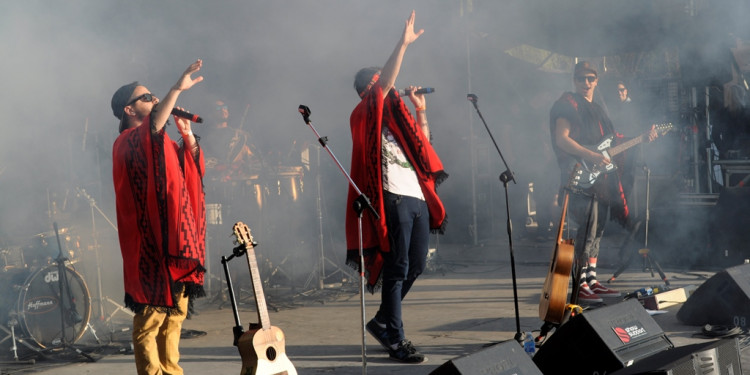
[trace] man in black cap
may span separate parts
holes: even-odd
[[[605,154],[583,146],[597,144],[606,136],[615,135],[616,141],[624,136],[615,132],[612,123],[603,108],[593,101],[595,89],[598,83],[598,74],[596,68],[588,61],[581,61],[575,65],[573,80],[575,92],[566,92],[555,103],[550,112],[550,130],[553,146],[561,172],[560,205],[565,193],[563,189],[569,185],[573,168],[579,161],[591,165],[609,165],[611,160]],[[600,242],[604,232],[605,225],[610,218],[631,229],[633,225],[629,219],[628,208],[619,175],[614,173],[600,175],[592,187],[583,192],[577,191],[570,195],[568,211],[578,227],[575,243],[576,255],[581,272],[578,290],[578,301],[592,303],[603,302],[602,297],[618,297],[621,293],[599,283],[596,277],[596,269]],[[654,140],[657,135],[653,127],[648,140]]]
[[[146,87],[134,82],[120,87],[113,96],[111,102],[113,113],[120,121],[120,133],[113,146],[113,169],[119,241],[123,260],[125,305],[135,312],[132,335],[137,374],[184,374],[179,364],[179,342],[182,324],[187,314],[189,299],[206,295],[203,289],[205,246],[205,208],[202,181],[204,166],[203,155],[191,130],[190,121],[175,116],[175,121],[182,138],[181,144],[172,141],[164,129],[180,93],[203,80],[202,76],[191,78],[202,66],[202,61],[198,60],[189,66],[163,99],[159,101]]]

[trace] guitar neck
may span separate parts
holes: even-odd
[[[259,322],[263,330],[268,330],[271,326],[261,280],[255,253],[253,245],[249,245],[246,250],[247,252],[247,261],[253,287],[258,315]]]
[[[610,156],[614,156],[622,152],[643,142],[647,139],[648,133],[642,134],[636,137],[611,148],[607,151]]]

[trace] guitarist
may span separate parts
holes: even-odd
[[[570,181],[571,168],[578,160],[593,165],[598,164],[605,165],[611,162],[607,156],[589,149],[581,145],[597,144],[603,137],[614,134],[617,140],[621,140],[624,136],[615,132],[613,125],[604,109],[592,100],[598,81],[597,69],[588,61],[581,61],[575,65],[573,77],[575,92],[566,92],[554,104],[550,112],[550,130],[553,146],[561,172],[561,185],[563,189]],[[603,174],[590,189],[570,194],[568,212],[579,228],[575,240],[575,251],[580,278],[578,287],[574,287],[574,292],[578,289],[577,302],[594,303],[603,302],[602,297],[619,297],[621,293],[599,283],[596,277],[596,268],[600,242],[607,222],[611,218],[631,230],[633,226],[629,219],[625,192],[618,173]],[[650,142],[658,136],[653,126],[648,138]]]

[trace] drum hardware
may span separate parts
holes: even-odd
[[[6,333],[6,337],[3,338],[0,343],[4,342],[9,339],[11,339],[11,350],[13,353],[13,361],[2,361],[0,364],[29,364],[33,365],[36,361],[33,359],[23,361],[19,360],[17,342],[40,354],[41,356],[46,357],[38,348],[28,343],[23,339],[15,335],[15,327],[18,326],[18,321],[15,316],[15,311],[6,324],[10,329],[0,325],[0,330]]]
[[[319,257],[318,261],[315,267],[308,277],[304,285],[303,289],[307,290],[313,280],[317,277],[318,287],[321,291],[326,288],[325,280],[337,274],[341,274],[341,281],[345,282],[348,280],[356,280],[356,277],[340,267],[337,263],[326,257],[325,252],[323,224],[322,190],[320,169],[321,165],[320,156],[320,146],[316,150],[316,162],[317,166],[316,181],[316,209],[318,217],[318,235]],[[333,270],[329,274],[326,270],[326,264],[333,266]],[[331,287],[337,287],[334,283]]]
[[[93,198],[82,188],[76,188],[78,196],[82,197],[88,201],[90,207],[91,217],[93,247],[95,256],[96,267],[98,316],[98,320],[109,323],[110,333],[114,333],[114,328],[112,325],[112,318],[117,312],[122,311],[128,314],[132,317],[133,315],[123,306],[103,294],[102,285],[101,268],[100,245],[98,241],[98,233],[96,229],[96,220],[95,209],[116,232],[118,231],[117,227],[98,206]],[[105,317],[105,300],[114,305],[115,309]],[[98,337],[96,342],[99,342]]]
[[[75,271],[71,271],[65,264],[66,259],[63,254],[57,223],[52,222],[57,240],[59,251],[57,259],[57,267],[56,281],[54,271],[50,271],[50,267],[40,270],[44,276],[43,280],[52,290],[51,285],[56,282],[58,287],[59,294],[57,295],[59,303],[60,319],[60,326],[59,337],[52,340],[53,345],[59,343],[58,347],[64,349],[71,349],[91,362],[96,361],[93,357],[72,345],[83,335],[84,329],[70,341],[65,332],[69,326],[75,329],[75,325],[79,324],[86,328],[91,328],[88,321],[90,317],[90,301],[84,300],[83,316],[79,311],[76,304],[77,300],[71,289],[69,275],[77,275]],[[26,299],[26,292],[23,292],[24,309],[29,309],[26,313],[25,320],[31,316],[32,308],[34,313],[49,311],[52,301],[50,296],[34,299]],[[85,283],[80,277],[80,287],[88,292]]]

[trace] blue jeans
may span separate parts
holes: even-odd
[[[403,327],[401,303],[417,278],[425,269],[429,243],[429,214],[426,202],[416,198],[394,194],[384,191],[383,197],[384,201],[386,220],[391,251],[384,254],[383,283],[380,307],[375,319],[381,323],[385,323],[389,337],[391,343],[397,343],[405,338]]]

